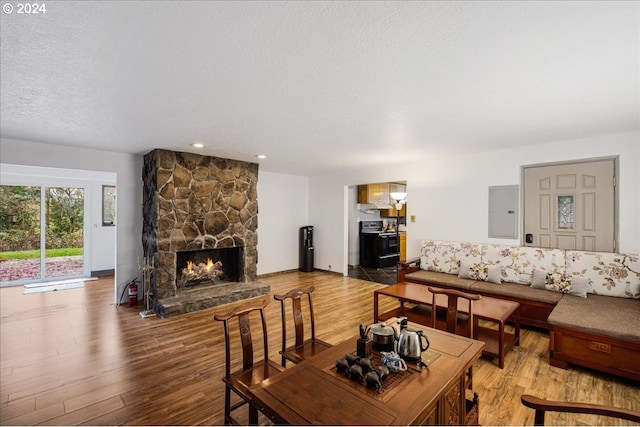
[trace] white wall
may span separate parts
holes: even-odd
[[[141,277],[141,273],[138,269],[138,261],[142,259],[141,231],[142,227],[142,156],[133,155],[57,145],[7,139],[2,138],[0,142],[0,157],[3,163],[70,169],[77,169],[112,172],[117,175],[117,209],[116,244],[117,248],[116,277],[115,282],[119,287],[116,293],[120,295],[121,287],[129,279],[135,277]]]
[[[420,243],[423,239],[459,240],[511,244],[520,244],[520,239],[491,239],[487,238],[488,220],[488,187],[496,185],[520,185],[521,165],[612,156],[620,157],[619,186],[620,205],[619,222],[619,251],[640,253],[640,133],[631,132],[476,154],[462,155],[450,158],[417,161],[388,167],[353,170],[310,178],[310,223],[316,225],[315,243],[316,267],[320,269],[332,264],[334,270],[345,271],[348,258],[343,242],[344,216],[344,186],[370,182],[407,181],[408,201],[408,215],[416,215],[416,223],[407,222],[407,257],[418,256]]]
[[[113,181],[102,181],[92,186],[92,210],[93,214],[90,233],[92,238],[91,255],[91,271],[115,270],[116,240],[116,226],[102,226],[102,201],[103,185],[116,185],[116,204],[118,199],[117,190],[117,174],[112,173]]]
[[[308,225],[314,225],[308,223],[308,177],[264,172],[259,170],[258,187],[257,185],[259,210],[258,217],[258,275],[294,269],[299,267],[298,243],[299,239],[299,228]]]

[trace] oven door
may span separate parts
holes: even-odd
[[[380,234],[378,238],[379,251],[378,252],[380,256],[383,256],[393,254],[398,254],[398,237],[394,234]]]
[[[379,250],[378,233],[360,233],[359,259],[359,263],[361,267],[373,268],[377,268],[379,263],[378,258],[379,254]]]
[[[394,234],[387,234],[383,235],[378,235],[378,268],[395,266],[399,260],[398,247],[398,237]]]

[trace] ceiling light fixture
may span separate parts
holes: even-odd
[[[267,156],[263,154],[258,154],[254,156],[257,158],[260,159],[265,159]]]
[[[198,148],[203,148],[204,146],[204,144],[200,143],[195,143],[191,144],[193,147]]]

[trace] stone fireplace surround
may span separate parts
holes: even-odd
[[[264,295],[270,292],[269,286],[257,280],[257,247],[258,205],[257,196],[258,164],[195,154],[156,149],[144,155],[143,180],[144,189],[143,202],[143,233],[142,237],[144,256],[154,258],[155,267],[151,275],[151,289],[154,300],[154,310],[161,318],[203,309],[240,300]],[[238,282],[214,284],[184,288],[177,287],[177,252],[201,249],[229,248],[242,247]]]

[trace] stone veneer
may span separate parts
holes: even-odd
[[[155,302],[155,311],[161,316],[191,311],[269,293],[269,287],[257,281],[257,245],[258,207],[257,196],[258,164],[195,154],[156,149],[144,155],[143,249],[145,257],[153,257],[155,264],[151,277],[151,289]],[[227,288],[228,292],[220,298],[210,298],[205,290],[179,292],[176,286],[176,252],[186,250],[221,248],[243,246],[243,261],[239,284],[234,291],[234,284],[225,284],[212,286]],[[220,289],[215,289],[211,294],[220,295]]]

